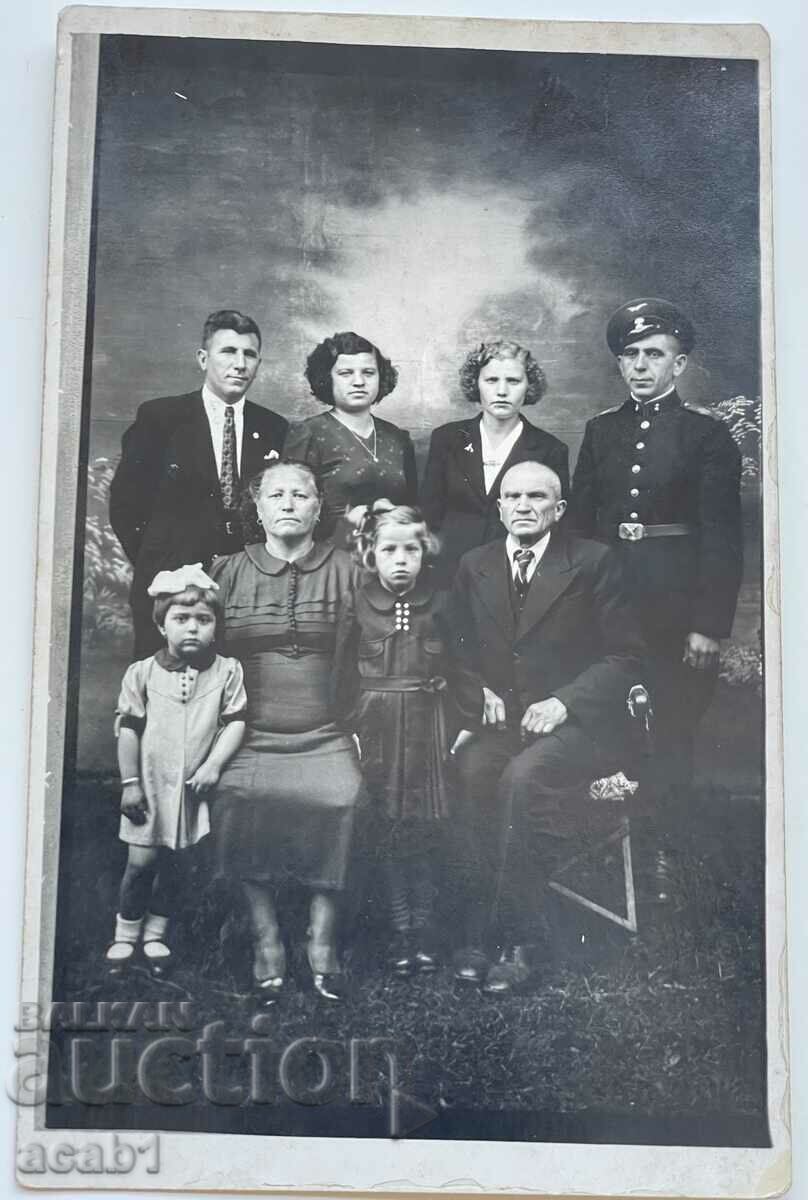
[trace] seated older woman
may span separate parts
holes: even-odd
[[[220,586],[228,651],[242,660],[248,697],[248,723],[245,741],[221,777],[212,821],[217,873],[241,880],[253,927],[255,996],[261,1006],[271,1006],[283,992],[286,973],[286,951],[274,900],[278,885],[289,879],[311,890],[307,954],[315,988],[325,999],[340,1000],[345,995],[337,948],[338,897],[345,886],[355,808],[364,794],[355,744],[338,723],[337,653],[340,631],[349,625],[353,606],[351,558],[328,541],[315,545],[312,534],[322,507],[318,483],[310,467],[279,460],[249,482],[244,514],[245,532],[255,540],[244,551],[215,562],[210,572]]]
[[[353,332],[341,332],[323,340],[308,357],[305,374],[313,394],[329,410],[308,418],[290,429],[285,444],[285,456],[309,463],[316,471],[324,489],[324,508],[317,537],[332,537],[336,544],[348,548],[353,525],[346,519],[349,511],[385,498],[394,504],[414,504],[417,493],[417,472],[413,445],[407,432],[373,415],[370,409],[394,390],[398,377],[396,369],[374,344]]]
[[[537,461],[551,468],[559,477],[564,497],[569,493],[568,449],[565,443],[525,419],[523,409],[539,402],[546,390],[545,375],[529,350],[514,342],[501,340],[482,343],[468,354],[459,373],[462,393],[466,401],[480,405],[480,415],[442,425],[432,432],[419,503],[430,527],[439,533],[444,550],[436,568],[443,584],[450,583],[459,559],[467,551],[503,535],[497,503],[502,477],[511,466],[524,461]]]

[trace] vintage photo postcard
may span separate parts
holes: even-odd
[[[768,39],[761,27],[585,24],[72,7],[59,22],[31,746],[24,955],[17,1036],[18,1181],[41,1188],[493,1193],[766,1197],[789,1186],[789,1159]]]

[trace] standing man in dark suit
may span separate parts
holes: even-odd
[[[531,967],[523,946],[541,940],[541,897],[562,840],[575,833],[575,816],[569,801],[570,788],[585,787],[598,775],[619,765],[625,729],[626,698],[632,685],[638,681],[644,649],[633,612],[624,595],[618,558],[603,544],[566,535],[558,525],[566,506],[557,474],[542,464],[527,461],[508,470],[502,481],[499,511],[508,537],[468,552],[460,562],[451,599],[459,644],[455,698],[467,728],[476,734],[457,751],[460,785],[457,825],[471,893],[466,902],[466,947],[455,956],[455,977],[464,982],[483,983],[487,992],[505,993],[527,981]],[[497,891],[500,959],[489,969],[486,939]]]
[[[681,401],[675,383],[685,370],[695,338],[692,324],[680,309],[664,299],[640,298],[623,305],[610,318],[605,336],[630,393],[624,403],[589,420],[576,466],[568,521],[585,536],[598,537],[614,546],[621,558],[629,596],[636,606],[649,651],[648,669],[656,722],[658,784],[663,791],[678,791],[692,781],[694,733],[713,696],[718,673],[719,641],[731,633],[742,569],[742,534],[740,504],[740,454],[725,424],[711,410]]]
[[[261,333],[254,319],[233,310],[220,310],[207,317],[196,359],[205,376],[201,391],[147,401],[139,406],[134,424],[123,434],[121,458],[110,491],[110,522],[135,570],[130,598],[135,632],[135,659],[149,656],[162,642],[151,618],[152,602],[145,591],[158,571],[197,561],[206,566],[214,556],[230,554],[244,548],[239,507],[241,485],[281,452],[288,424],[282,416],[244,399],[261,362]]]

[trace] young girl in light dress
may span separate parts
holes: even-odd
[[[356,721],[364,774],[374,811],[378,853],[383,863],[393,935],[389,953],[389,968],[398,976],[434,971],[438,965],[438,946],[433,923],[435,880],[440,857],[440,827],[450,813],[447,767],[446,681],[450,633],[445,612],[445,594],[434,589],[426,563],[437,553],[437,542],[417,509],[381,500],[367,512],[356,536],[356,555],[365,571],[356,601],[360,690]]]
[[[109,973],[120,974],[133,962],[142,938],[142,954],[151,973],[158,977],[168,974],[172,958],[167,932],[175,896],[178,871],[174,853],[199,842],[210,831],[207,794],[215,787],[225,764],[238,749],[245,731],[246,698],[240,662],[216,654],[215,639],[221,616],[216,584],[197,565],[159,574],[148,591],[154,598],[154,621],[167,644],[153,656],[132,664],[125,673],[117,706],[118,759],[122,785],[120,837],[128,846],[128,860],[120,888],[114,938],[105,955]]]

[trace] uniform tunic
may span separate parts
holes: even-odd
[[[684,405],[675,390],[661,400],[641,404],[630,398],[619,408],[608,410],[588,422],[574,475],[571,505],[565,521],[585,536],[599,537],[614,544],[621,556],[629,594],[638,605],[645,634],[652,639],[655,634],[697,632],[716,640],[730,635],[742,570],[742,536],[740,502],[740,454],[725,424],[708,410]],[[618,538],[618,525],[623,522],[655,524],[684,523],[692,528],[688,536],[668,536],[632,542]]]
[[[409,434],[391,423],[374,416],[376,439],[361,439],[347,428],[328,410],[304,420],[289,431],[284,449],[285,457],[306,462],[317,472],[324,490],[324,504],[316,535],[319,539],[330,538],[341,548],[349,547],[351,528],[344,518],[346,510],[358,505],[369,505],[383,497],[395,504],[414,504],[417,496],[417,473],[414,450]]]
[[[400,597],[384,588],[375,576],[357,594],[356,621],[359,633],[358,655],[360,684],[357,723],[362,754],[362,768],[372,798],[383,814],[394,820],[429,820],[447,817],[449,808],[446,763],[448,754],[445,706],[449,636],[444,593],[436,592],[422,573],[412,590]]]
[[[210,830],[208,801],[186,788],[186,782],[208,756],[223,725],[229,721],[245,719],[246,700],[241,663],[236,660],[215,655],[210,665],[201,670],[186,662],[170,658],[165,650],[129,666],[123,679],[117,709],[120,726],[134,728],[140,735],[140,775],[149,810],[145,824],[137,825],[122,814],[119,837],[128,844],[152,847],[184,848],[201,840]]]
[[[563,520],[582,533],[609,541],[620,555],[629,599],[634,602],[649,650],[647,682],[651,685],[657,720],[657,758],[673,781],[687,782],[690,776],[693,733],[714,692],[717,670],[696,670],[682,663],[685,636],[692,631],[716,640],[730,635],[741,577],[743,544],[740,503],[740,454],[725,424],[709,410],[684,404],[675,390],[659,400],[640,404],[632,398],[588,421],[574,476],[570,510]],[[618,537],[618,525],[628,522],[649,525],[686,524],[688,534],[629,541]]]
[[[353,739],[339,724],[341,644],[353,616],[352,564],[348,555],[327,542],[315,546],[305,557],[291,563],[271,556],[263,545],[249,545],[243,552],[214,563],[210,571],[221,587],[227,646],[243,663],[249,703],[247,732],[243,744],[222,774],[213,815],[213,832],[218,874],[278,883],[288,878],[316,888],[339,889],[345,885],[353,832],[354,810],[365,794]]]

